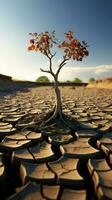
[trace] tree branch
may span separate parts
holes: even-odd
[[[56,51],[54,54],[51,54],[51,58],[52,58],[56,55]]]
[[[50,73],[54,78],[55,75],[52,69],[52,58],[56,55],[56,51],[53,55],[50,51],[49,49],[49,52],[45,51],[45,54],[49,60],[50,65],[49,68],[51,70],[44,70],[40,68],[41,71],[43,72]],[[49,54],[50,54],[50,55],[49,56]]]
[[[49,54],[48,56],[47,50],[45,54],[50,60]]]
[[[64,58],[64,59],[60,64],[58,69],[56,73],[56,75],[57,77],[59,73],[62,68],[66,63],[67,60],[69,60],[69,58]]]
[[[49,62],[50,60],[50,64],[49,68],[50,66],[50,70],[53,74],[52,67],[52,60],[51,62],[52,59],[50,57]]]
[[[52,58],[56,55],[56,51],[54,54],[51,54],[50,50],[49,53],[51,56],[52,57],[49,56],[47,52],[46,53],[47,58],[48,57],[50,64],[49,68],[51,69],[49,70],[52,75],[54,76],[54,73],[52,69]]]
[[[50,74],[52,73],[48,70],[44,70],[41,68],[39,69],[43,72],[50,73]]]

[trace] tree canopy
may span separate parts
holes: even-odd
[[[94,83],[95,82],[95,78],[93,77],[92,76],[89,80],[89,83]]]
[[[75,78],[72,82],[78,83],[82,83],[83,81],[79,78]]]
[[[36,81],[37,82],[50,82],[49,78],[46,76],[41,76],[37,78]]]
[[[29,51],[38,51],[45,55],[46,56],[50,59],[55,56],[56,53],[52,54],[51,51],[52,47],[55,45],[57,45],[57,47],[62,49],[64,50],[64,54],[63,59],[64,59],[61,64],[61,65],[65,63],[67,61],[72,58],[73,60],[82,61],[82,60],[84,57],[89,55],[89,53],[87,49],[88,46],[86,42],[84,41],[78,41],[80,40],[74,37],[74,33],[71,31],[69,31],[64,34],[66,39],[67,40],[65,40],[61,42],[58,41],[55,36],[55,31],[50,32],[52,33],[46,31],[39,34],[35,33],[29,33],[29,34],[31,37],[30,41],[30,45],[28,48]],[[42,69],[41,71],[43,71]]]

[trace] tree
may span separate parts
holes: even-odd
[[[80,83],[84,82],[81,80],[82,79],[76,78],[71,82]]]
[[[68,83],[71,83],[71,81],[69,80],[65,81]]]
[[[34,51],[42,53],[48,59],[49,63],[49,67],[47,70],[42,68],[40,68],[41,71],[49,74],[53,76],[54,81],[55,97],[55,101],[54,112],[50,119],[47,120],[47,122],[49,122],[53,119],[58,117],[63,120],[62,105],[61,100],[61,96],[60,91],[58,85],[58,76],[62,68],[66,65],[68,61],[72,59],[78,61],[82,61],[82,60],[84,57],[89,55],[89,53],[87,49],[88,46],[86,42],[84,41],[80,42],[77,38],[74,37],[74,33],[71,31],[69,31],[64,34],[65,36],[65,40],[61,42],[58,41],[55,36],[55,31],[51,32],[47,32],[47,31],[39,34],[35,33],[29,33],[30,37],[31,37],[29,41],[30,45],[28,48],[29,51]],[[55,57],[56,53],[57,52],[53,52],[52,49],[55,45],[56,46],[61,49],[63,49],[63,55],[62,60],[59,65],[57,70],[54,74],[53,67],[53,58]]]
[[[37,82],[50,82],[50,81],[47,76],[41,76],[37,78],[36,81]]]
[[[92,76],[89,80],[89,83],[94,83],[95,82],[95,78],[93,77]]]

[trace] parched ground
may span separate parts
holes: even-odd
[[[54,89],[49,87],[38,87],[21,92],[19,91],[15,94],[10,94],[5,96],[0,99],[0,199],[17,200],[87,200],[112,199],[112,90],[104,89],[92,89],[80,87],[65,87],[61,88],[63,107],[63,111],[70,119],[72,116],[73,123],[75,130],[72,130],[58,121],[40,131],[39,124],[52,108],[54,104]]]

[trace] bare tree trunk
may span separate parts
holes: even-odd
[[[41,126],[45,125],[44,126],[51,122],[53,119],[59,118],[63,120],[62,111],[62,107],[61,98],[60,91],[58,85],[58,81],[57,76],[53,74],[54,79],[54,83],[55,95],[55,103],[53,115],[46,121],[41,124]]]
[[[54,115],[55,117],[59,117],[62,118],[62,106],[61,99],[60,90],[58,86],[58,82],[57,77],[54,77],[54,82],[55,96],[55,108]]]

